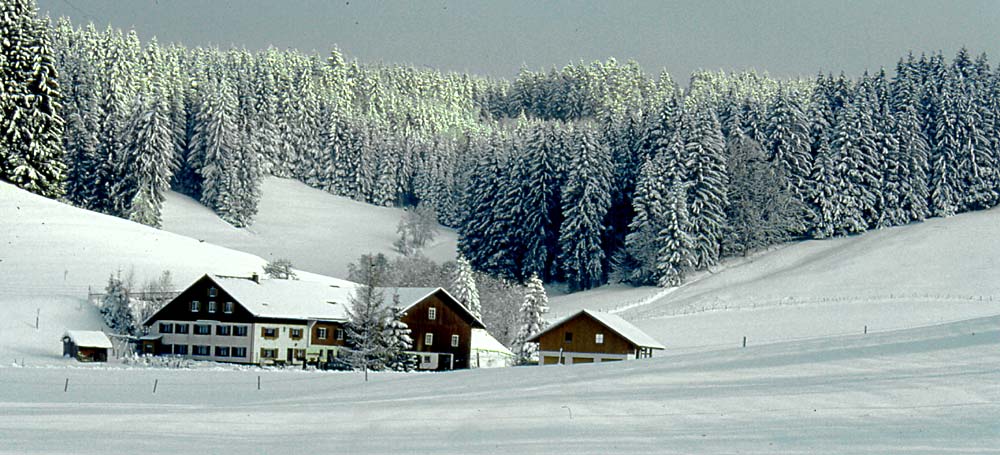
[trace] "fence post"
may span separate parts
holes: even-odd
[[[64,384],[64,393],[68,391],[68,388],[69,378],[67,377]]]
[[[864,334],[867,334],[867,325],[865,325],[864,328]]]
[[[259,374],[257,377],[257,390],[260,390],[261,388],[261,378]]]
[[[155,394],[157,389],[158,383],[158,379],[155,379],[153,388],[152,393]]]
[[[742,342],[742,347],[745,348],[746,346],[747,338],[748,337],[744,336]]]

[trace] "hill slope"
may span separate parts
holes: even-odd
[[[294,180],[269,177],[264,180],[259,210],[253,225],[245,229],[237,229],[221,220],[209,209],[189,197],[173,192],[169,193],[163,209],[163,229],[168,231],[258,255],[266,259],[289,258],[297,268],[331,276],[347,278],[347,265],[364,253],[381,252],[390,255],[395,254],[392,245],[397,238],[396,227],[403,214],[403,210],[375,206],[332,195]],[[454,231],[441,227],[434,242],[423,251],[430,258],[440,262],[454,260],[457,240]]]
[[[110,274],[120,270],[125,274],[134,269],[137,285],[157,276],[164,270],[171,270],[175,284],[181,288],[206,272],[244,276],[254,272],[261,273],[265,261],[258,257],[134,223],[129,221],[80,209],[34,195],[5,183],[0,183],[0,359],[6,362],[16,358],[58,360],[61,353],[58,349],[58,340],[65,328],[100,330],[103,324],[98,313],[87,301],[88,291],[102,292]],[[39,329],[35,328],[36,314],[39,320]]]
[[[1000,313],[1000,208],[867,233],[854,237],[793,243],[752,257],[731,260],[713,273],[702,273],[683,286],[672,289],[608,287],[585,293],[552,298],[553,313],[561,315],[580,307],[599,308],[613,311],[633,322],[670,347],[701,348],[739,344],[746,335],[751,343],[852,333],[888,330],[926,325]]]

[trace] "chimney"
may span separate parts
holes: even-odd
[[[260,276],[258,275],[259,274],[255,272],[251,274],[250,280],[251,280],[258,284],[260,284]]]

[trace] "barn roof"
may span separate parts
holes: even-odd
[[[606,313],[584,309],[558,320],[545,329],[529,338],[528,341],[538,341],[542,335],[558,327],[582,314],[586,314],[611,330],[637,346],[655,349],[666,349],[663,345],[654,339],[634,325],[614,314]]]
[[[68,330],[64,333],[63,338],[67,338],[74,343],[77,347],[98,348],[112,348],[112,344],[109,338],[103,332],[97,331],[90,331]]]

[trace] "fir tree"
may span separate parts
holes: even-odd
[[[542,282],[536,274],[528,279],[526,292],[518,314],[518,331],[512,345],[518,364],[529,364],[537,358],[537,347],[536,343],[526,341],[532,336],[538,333],[548,326],[543,315],[548,312],[548,299]]]
[[[406,323],[401,320],[405,315],[399,306],[398,295],[394,295],[393,299],[395,306],[388,308],[382,336],[384,341],[385,365],[389,370],[408,372],[417,368],[418,364],[416,356],[410,352],[413,346],[411,331]]]
[[[696,268],[707,268],[716,264],[720,256],[720,251],[725,221],[725,211],[727,204],[728,176],[726,172],[726,160],[723,153],[724,144],[719,124],[712,112],[705,106],[694,107],[689,128],[686,132],[685,148],[688,187],[688,207],[691,239],[694,243],[693,251]]]
[[[348,319],[346,326],[347,340],[350,351],[350,363],[354,368],[364,370],[366,382],[369,370],[383,370],[389,352],[386,347],[390,344],[385,339],[386,322],[393,317],[384,304],[384,294],[380,287],[383,277],[381,272],[370,259],[366,265],[363,261],[361,273],[364,275],[359,287],[352,292],[349,299],[350,305],[347,311]]]
[[[666,217],[663,227],[659,233],[661,247],[658,252],[657,268],[658,274],[658,284],[663,287],[676,286],[683,284],[687,274],[696,264],[695,244],[690,234],[692,227],[688,219],[688,214],[686,198],[686,190],[680,186],[675,186],[665,193],[664,205]]]
[[[583,126],[573,136],[576,148],[570,165],[566,184],[562,192],[562,207],[564,220],[560,228],[560,239],[561,249],[560,264],[571,290],[586,290],[604,283],[606,257],[602,242],[604,231],[603,222],[610,204],[610,182],[611,164],[605,148],[599,144],[593,130]]]
[[[478,318],[482,318],[482,311],[478,288],[477,287],[474,273],[471,266],[464,256],[459,255],[456,264],[455,275],[452,281],[450,289],[454,291],[455,297],[474,315]]]

